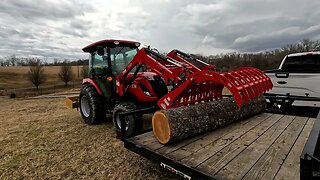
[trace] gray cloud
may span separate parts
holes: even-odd
[[[55,1],[45,0],[2,0],[0,3],[0,13],[22,18],[30,20],[31,19],[64,19],[71,18],[77,15],[81,15],[88,10],[91,10],[90,6],[77,2],[79,1],[73,0],[66,1],[60,0]]]
[[[106,2],[98,0],[89,1],[79,0],[1,0],[0,5],[0,40],[2,44],[0,48],[0,56],[15,54],[19,56],[41,56],[49,58],[84,58],[88,56],[81,52],[81,48],[94,41],[109,38],[130,39],[139,41],[147,45],[151,45],[163,51],[168,51],[174,48],[197,53],[210,54],[233,51],[246,52],[254,52],[278,48],[289,43],[294,43],[305,38],[315,39],[320,38],[320,24],[318,20],[320,13],[315,7],[320,7],[320,0],[311,0],[307,2],[295,0],[283,0],[279,1],[273,0],[258,2],[254,0],[243,0],[239,1],[231,0],[222,1],[212,0],[155,0],[151,1],[133,0],[122,1],[112,0]]]
[[[244,51],[258,51],[262,49],[270,49],[283,45],[283,42],[292,43],[293,43],[303,39],[301,38],[311,37],[315,37],[320,34],[320,25],[316,25],[304,29],[298,26],[290,27],[269,33],[263,33],[249,34],[245,36],[238,37],[234,42],[233,47]]]
[[[6,56],[12,54],[20,56],[25,56],[32,55],[52,58],[57,57],[61,57],[78,58],[84,56],[78,52],[81,52],[79,48],[74,48],[69,42],[78,38],[80,39],[88,36],[87,31],[90,31],[90,21],[82,19],[86,14],[92,12],[94,8],[89,4],[72,0],[57,0],[53,1],[45,0],[4,0],[0,2],[0,14],[2,17],[0,20],[0,38],[1,42],[5,42],[0,47],[0,56]]]
[[[187,6],[195,6],[192,8],[188,8],[194,11],[194,13],[183,13],[189,9],[187,8],[180,12],[176,17],[183,16],[183,24],[187,24],[191,32],[195,33],[203,41],[199,44],[215,48],[223,48],[238,51],[262,51],[264,50],[278,48],[289,43],[294,43],[304,38],[309,38],[313,39],[319,37],[318,23],[319,11],[312,11],[313,7],[319,7],[320,1],[308,1],[308,3],[296,1],[275,1],[259,2],[248,0],[235,2],[231,1],[221,1],[217,3],[206,4],[208,8],[197,8],[205,5],[201,3],[188,5]],[[212,13],[206,13],[209,7],[217,10]],[[211,19],[206,21],[200,21],[204,19]],[[190,23],[189,19],[194,19]],[[193,21],[198,23],[194,25]]]
[[[91,21],[81,19],[77,18],[78,19],[72,19],[70,23],[70,27],[68,28],[71,28],[79,30],[89,30],[93,27],[90,25],[92,25]]]

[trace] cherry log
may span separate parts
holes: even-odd
[[[247,103],[244,103],[239,109],[233,98],[225,98],[220,100],[201,103],[194,105],[175,108],[164,110],[157,111],[153,116],[152,121],[153,132],[157,140],[162,144],[167,144],[171,143],[195,136],[202,133],[213,130],[220,127],[225,126],[231,123],[263,112],[266,108],[266,101],[264,97],[261,96],[254,99]]]

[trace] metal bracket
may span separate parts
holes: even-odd
[[[125,127],[126,125],[125,121],[125,117],[128,116],[135,114],[144,114],[153,113],[158,110],[159,110],[159,107],[155,106],[152,107],[141,109],[125,112],[120,112],[119,115],[121,126],[120,132],[118,129],[117,132],[117,138],[123,140],[123,139],[128,137],[126,133]],[[144,133],[142,132],[136,132],[137,134],[140,133]]]

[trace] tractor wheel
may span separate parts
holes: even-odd
[[[90,85],[84,85],[81,90],[80,93],[79,99],[80,107],[80,112],[85,123],[90,125],[95,124],[102,121],[106,119],[105,111],[105,107],[103,103],[103,97],[99,94],[98,93],[94,87]]]
[[[126,136],[130,136],[135,134],[135,132],[137,132],[141,130],[143,122],[142,119],[142,115],[140,115],[134,114],[136,115],[132,115],[124,117],[125,119],[125,123],[126,127],[125,128],[126,132]],[[124,103],[117,104],[114,109],[113,114],[113,123],[117,130],[121,130],[121,121],[119,115],[120,112],[126,112],[134,110],[138,109],[137,108],[137,107],[134,103],[130,102],[122,102]]]

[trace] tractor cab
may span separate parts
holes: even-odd
[[[123,71],[128,64],[133,58],[139,50],[140,43],[133,41],[111,40],[103,40],[94,43],[87,46],[82,49],[85,53],[86,52],[90,53],[89,62],[89,75],[90,79],[96,82],[98,87],[100,87],[102,93],[105,98],[106,102],[111,102],[116,95],[115,90],[115,77]]]
[[[138,47],[141,46],[139,42],[130,41],[112,40],[102,40],[84,47],[82,51],[90,53],[89,64],[89,73],[90,77],[103,76],[107,75],[108,76],[116,76],[122,71],[123,71],[130,61],[131,61],[138,51]]]

